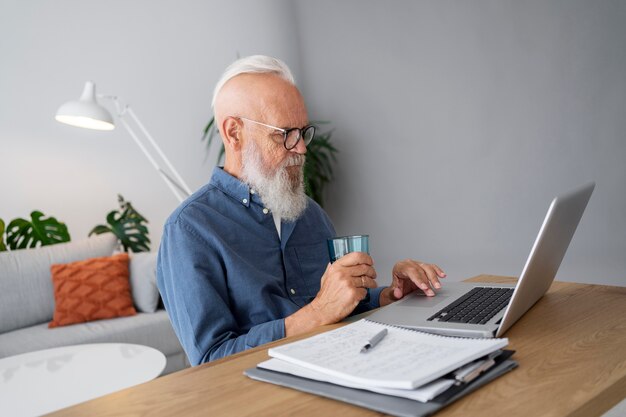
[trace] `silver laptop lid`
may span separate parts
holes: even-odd
[[[541,228],[532,248],[510,302],[505,312],[495,337],[499,337],[507,330],[529,309],[543,296],[552,283],[594,189],[596,183],[592,182],[569,193],[557,197],[552,201]]]

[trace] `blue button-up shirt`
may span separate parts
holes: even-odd
[[[280,239],[272,215],[264,206],[259,196],[251,192],[249,186],[219,168],[215,168],[210,182],[195,193],[173,212],[165,224],[157,264],[157,283],[174,329],[192,365],[213,360],[284,337],[284,318],[294,313],[312,300],[320,289],[320,281],[329,261],[326,239],[336,235],[329,217],[313,200],[309,200],[307,209],[296,222],[282,222]],[[361,303],[355,312],[377,308],[381,288],[371,291],[370,301]]]

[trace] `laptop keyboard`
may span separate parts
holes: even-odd
[[[430,321],[436,320],[440,322],[470,323],[475,324],[485,324],[501,310],[506,307],[513,293],[514,288],[502,288],[476,287],[453,302],[428,319]]]

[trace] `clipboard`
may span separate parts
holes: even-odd
[[[255,380],[266,382],[341,401],[391,415],[402,417],[417,417],[428,416],[517,367],[517,362],[509,358],[513,351],[504,351],[511,353],[499,357],[494,366],[484,373],[469,383],[453,387],[426,403],[371,392],[303,378],[291,375],[258,368],[253,368],[243,371],[245,375]]]

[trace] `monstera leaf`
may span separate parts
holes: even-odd
[[[31,221],[20,218],[13,219],[6,228],[7,244],[11,250],[29,248],[33,248],[39,246],[43,246],[70,241],[70,236],[66,225],[53,217],[45,218],[43,213],[38,211],[31,212]]]
[[[7,250],[6,246],[4,242],[4,238],[5,224],[3,220],[1,218],[0,220],[0,252],[6,251]]]
[[[108,225],[98,225],[92,229],[88,236],[95,234],[112,233],[119,239],[123,246],[125,252],[130,250],[135,253],[149,251],[150,240],[148,236],[148,229],[145,224],[149,222],[141,214],[134,209],[130,202],[126,202],[121,195],[118,195],[120,210],[116,210],[109,212],[106,218]]]

